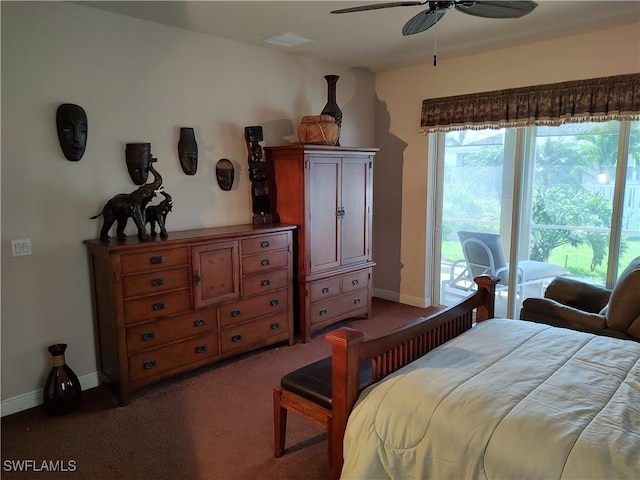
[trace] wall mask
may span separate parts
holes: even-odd
[[[222,159],[217,162],[216,167],[216,175],[217,181],[220,187],[224,191],[230,191],[233,185],[235,173],[234,171],[234,167],[231,161],[227,159]]]
[[[151,158],[150,147],[150,143],[127,143],[125,153],[127,169],[131,178],[136,185],[142,185],[146,183],[148,177],[149,167],[149,163]]]
[[[61,105],[57,108],[56,117],[56,124],[58,137],[60,145],[65,156],[70,161],[79,161],[82,157],[85,151],[87,138],[87,118],[86,113],[83,108],[78,105],[66,103]]]
[[[190,175],[195,175],[197,170],[198,158],[198,149],[193,128],[184,127],[180,129],[180,138],[178,144],[178,151],[180,164],[185,174]]]

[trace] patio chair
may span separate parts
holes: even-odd
[[[500,235],[483,232],[458,231],[458,235],[462,244],[464,259],[452,263],[450,279],[447,283],[450,287],[469,291],[474,288],[473,278],[482,275],[491,275],[501,278],[496,290],[506,290],[508,286],[509,274],[509,266],[505,257]],[[518,263],[516,284],[517,292],[524,299],[524,288],[529,285],[539,285],[539,295],[542,296],[544,280],[564,275],[566,272],[564,268],[558,265],[550,263],[530,260],[520,260]],[[461,271],[455,272],[462,267]]]

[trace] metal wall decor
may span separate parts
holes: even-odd
[[[88,129],[86,111],[78,105],[66,103],[61,105],[57,108],[56,115],[56,125],[59,142],[64,155],[69,161],[79,161],[85,152]]]
[[[198,147],[196,142],[194,129],[189,127],[182,127],[180,130],[180,138],[178,144],[178,151],[180,164],[185,174],[190,175],[195,175],[197,170],[198,162]]]
[[[222,158],[218,161],[216,165],[216,177],[218,184],[223,191],[230,191],[233,185],[235,176],[235,170],[233,164],[230,160]]]
[[[148,177],[149,167],[151,162],[150,143],[128,143],[126,146],[125,154],[127,169],[131,179],[137,185],[142,185],[146,183]]]

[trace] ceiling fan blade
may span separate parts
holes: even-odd
[[[480,1],[462,1],[456,2],[455,8],[460,12],[475,16],[486,18],[518,18],[530,13],[539,5],[533,1]]]
[[[448,10],[448,8],[438,8],[436,9],[426,10],[421,12],[410,19],[404,26],[402,30],[403,36],[411,35],[422,32],[436,24],[444,15]]]
[[[336,14],[349,13],[356,12],[374,10],[390,8],[396,7],[424,5],[428,1],[407,1],[403,2],[392,2],[373,4],[358,6],[354,7],[334,10],[329,13]]]

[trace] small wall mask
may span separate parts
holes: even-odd
[[[180,138],[178,144],[178,149],[180,164],[185,174],[190,175],[195,175],[197,170],[198,158],[198,149],[195,137],[194,129],[191,128],[184,127],[180,129]]]
[[[59,142],[65,157],[70,161],[79,161],[82,157],[85,151],[87,138],[87,118],[86,113],[83,108],[78,105],[65,103],[59,106],[56,113],[56,124]]]
[[[217,162],[216,167],[216,175],[217,181],[220,187],[224,191],[230,191],[232,188],[234,180],[234,167],[231,161],[227,159],[222,159]]]
[[[148,177],[149,167],[149,163],[151,158],[150,147],[150,143],[128,143],[126,146],[125,154],[127,169],[131,179],[137,185],[142,185],[146,183]]]

